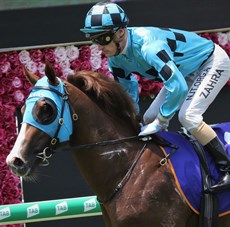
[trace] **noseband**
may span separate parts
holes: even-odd
[[[58,142],[59,142],[58,135],[61,127],[64,123],[64,119],[63,117],[64,113],[64,109],[66,102],[69,106],[72,114],[71,118],[73,122],[78,120],[78,116],[74,111],[68,100],[69,100],[69,94],[67,90],[67,85],[64,83],[63,82],[64,93],[62,93],[55,89],[51,87],[45,86],[36,86],[31,90],[45,90],[50,91],[55,93],[62,99],[62,103],[60,115],[58,122],[58,126],[54,135],[52,139],[51,138],[50,146],[44,148],[42,152],[38,153],[36,157],[42,160],[41,164],[39,165],[44,166],[48,166],[49,164],[49,160],[47,159],[51,158],[54,153],[54,151]]]

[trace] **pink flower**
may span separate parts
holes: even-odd
[[[93,57],[97,56],[101,58],[101,55],[102,51],[98,49],[98,45],[91,45],[90,47],[91,57]]]
[[[21,63],[25,65],[29,62],[31,61],[30,54],[28,51],[24,50],[22,50],[19,54],[19,59]]]
[[[45,74],[45,64],[41,62],[37,62],[37,69],[40,75],[40,76],[44,76]]]
[[[63,76],[62,74],[61,78],[66,80],[67,76],[69,75],[73,75],[74,74],[74,70],[72,70],[68,68],[65,69],[61,72],[63,72]]]
[[[66,79],[67,76],[74,73],[74,72],[70,67],[70,63],[68,58],[66,58],[66,60],[59,63],[59,64],[62,69],[62,74],[63,72],[62,79]]]
[[[103,58],[101,62],[101,68],[104,70],[108,70],[108,59],[107,58]]]
[[[26,67],[30,72],[35,73],[37,72],[37,63],[33,62],[34,61],[30,61],[28,62],[27,62],[25,66],[26,66]]]
[[[37,49],[33,50],[30,51],[30,56],[33,61],[36,62],[40,62],[43,58],[43,54],[41,50]]]
[[[70,63],[68,59],[67,58],[63,61],[59,62],[60,67],[64,70],[68,68],[70,68]]]
[[[79,57],[79,51],[78,47],[76,47],[72,45],[71,46],[67,46],[66,48],[66,52],[68,59],[69,57],[70,62],[74,60]]]
[[[96,55],[95,56],[91,56],[90,59],[90,63],[92,67],[93,72],[94,71],[100,68],[101,64],[101,57]]]
[[[6,61],[8,62],[5,62],[1,64],[0,65],[2,73],[6,73],[11,70],[11,67],[10,62]]]
[[[56,47],[54,51],[56,57],[55,61],[56,59],[56,62],[61,62],[66,60],[67,56],[66,51],[64,47]]]
[[[25,97],[22,91],[20,90],[16,90],[14,93],[14,98],[15,102],[19,105],[24,103]]]
[[[12,85],[13,87],[18,89],[22,88],[23,84],[22,80],[18,77],[16,77],[18,76],[14,77],[12,81]]]
[[[217,32],[218,42],[218,43],[222,45],[223,46],[227,44],[228,42],[228,35],[225,33],[223,33],[219,32],[218,34]]]

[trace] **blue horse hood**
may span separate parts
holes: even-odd
[[[47,134],[53,139],[58,128],[59,122],[60,117],[61,119],[61,110],[63,102],[63,98],[61,96],[54,92],[49,90],[41,89],[37,88],[39,89],[32,89],[32,90],[29,96],[26,100],[25,106],[26,104],[25,112],[23,116],[23,123],[26,123],[35,127],[39,129]],[[37,100],[44,97],[49,98],[55,102],[57,109],[57,115],[56,119],[49,124],[41,124],[35,120],[32,114],[32,110]],[[71,114],[68,102],[65,102],[64,110],[62,118],[63,118],[63,123],[60,127],[59,134],[58,132],[57,138],[58,138],[60,142],[68,141],[73,131],[71,116]],[[59,83],[59,85],[57,86],[50,85],[48,82],[48,78],[45,76],[40,79],[39,79],[35,85],[35,87],[40,86],[41,86],[57,90],[59,92],[64,95],[65,93],[63,82],[58,77]]]

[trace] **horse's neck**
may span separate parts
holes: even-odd
[[[121,143],[113,145],[98,146],[94,146],[91,148],[79,149],[72,148],[78,167],[88,183],[95,193],[102,196],[109,194],[117,185],[126,172],[135,156],[135,150],[138,150],[140,146],[135,146],[134,143],[129,142],[125,143]],[[78,121],[75,124],[74,134],[73,138],[75,145],[90,144],[105,141],[119,139],[130,136],[135,136],[135,132],[131,128],[131,126],[127,127],[126,123],[122,124],[118,122],[115,122],[89,99],[89,98],[84,95],[79,94],[78,98],[73,103],[74,108],[79,117]]]
[[[130,136],[135,136],[137,132],[135,132],[131,125],[126,122],[119,122],[113,119],[100,108],[86,95],[83,92],[79,91],[74,97],[70,97],[70,102],[74,110],[77,114],[79,119],[77,121],[74,125],[75,129],[74,131],[76,132],[74,136],[76,138],[75,142],[78,144],[84,144],[95,143],[100,141],[116,139],[122,138]]]

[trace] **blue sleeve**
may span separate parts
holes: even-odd
[[[161,78],[167,91],[165,99],[160,108],[160,113],[163,117],[168,118],[172,117],[177,110],[179,109],[187,94],[188,90],[187,84],[184,77],[174,62],[173,53],[169,47],[166,42],[160,41],[154,41],[156,42],[151,42],[142,46],[142,53],[143,57],[147,63],[154,67],[158,72],[159,77]]]
[[[124,69],[118,67],[112,63],[111,59],[109,59],[109,69],[110,71],[118,82],[119,82],[124,89],[130,96],[133,99],[136,110],[139,115],[140,110],[138,102],[139,102],[139,86],[138,82],[134,76],[129,72],[124,70]]]
[[[131,75],[129,79],[123,78],[118,77],[118,80],[119,82],[125,90],[132,98],[134,102],[137,112],[138,113],[140,112],[139,103],[138,105],[139,99],[139,86],[138,82],[135,77]]]

